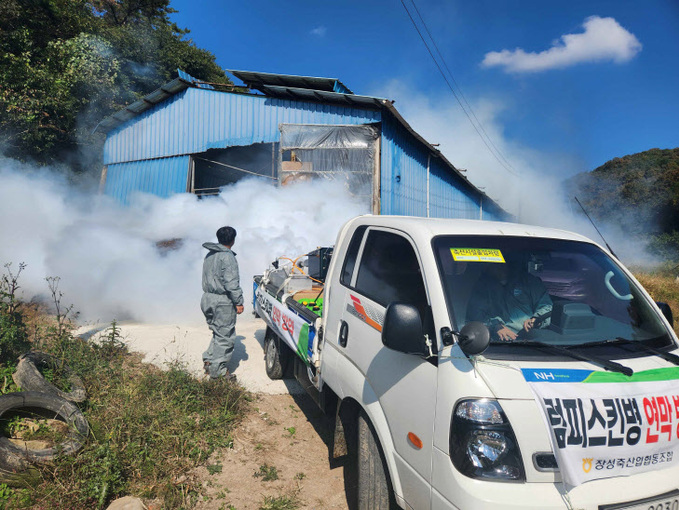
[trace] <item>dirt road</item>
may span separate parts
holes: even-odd
[[[314,509],[348,509],[345,484],[345,467],[341,464],[332,466],[328,458],[328,444],[332,435],[332,429],[328,420],[307,395],[271,395],[261,394],[253,404],[253,411],[235,432],[234,447],[213,456],[210,461],[212,466],[200,468],[197,473],[203,484],[207,499],[196,506],[199,510],[226,509],[269,509],[291,510],[295,508]]]

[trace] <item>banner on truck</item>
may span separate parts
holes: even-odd
[[[296,314],[292,312],[285,306],[266,292],[258,288],[256,292],[256,311],[275,331],[278,336],[284,340],[292,350],[296,352],[305,363],[308,363],[309,330],[309,324]]]
[[[621,374],[600,371],[557,369],[522,369],[523,374],[544,414],[553,450],[564,482],[574,487],[590,480],[629,475],[675,466],[679,460],[679,367],[639,371],[630,378]]]

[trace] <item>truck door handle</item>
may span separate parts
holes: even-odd
[[[341,347],[346,347],[348,339],[348,324],[346,321],[342,320],[340,321],[339,342],[339,343]]]

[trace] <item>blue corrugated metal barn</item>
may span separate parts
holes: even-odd
[[[435,148],[414,131],[387,99],[356,95],[337,79],[331,79],[237,71],[231,71],[246,87],[220,86],[203,83],[180,71],[179,77],[101,122],[98,129],[107,133],[104,149],[103,192],[126,204],[136,191],[163,196],[187,192],[203,195],[215,193],[221,187],[252,174],[284,185],[290,180],[321,177],[345,180],[351,192],[366,195],[373,213],[385,214],[499,220],[507,219],[506,213],[478,189]]]

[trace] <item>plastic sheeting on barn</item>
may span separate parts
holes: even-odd
[[[380,130],[378,125],[341,126],[281,124],[279,180],[283,186],[297,181],[317,179],[340,180],[348,191],[370,210],[375,210],[378,204],[373,202],[373,197],[376,196],[374,183],[375,169],[378,163]]]

